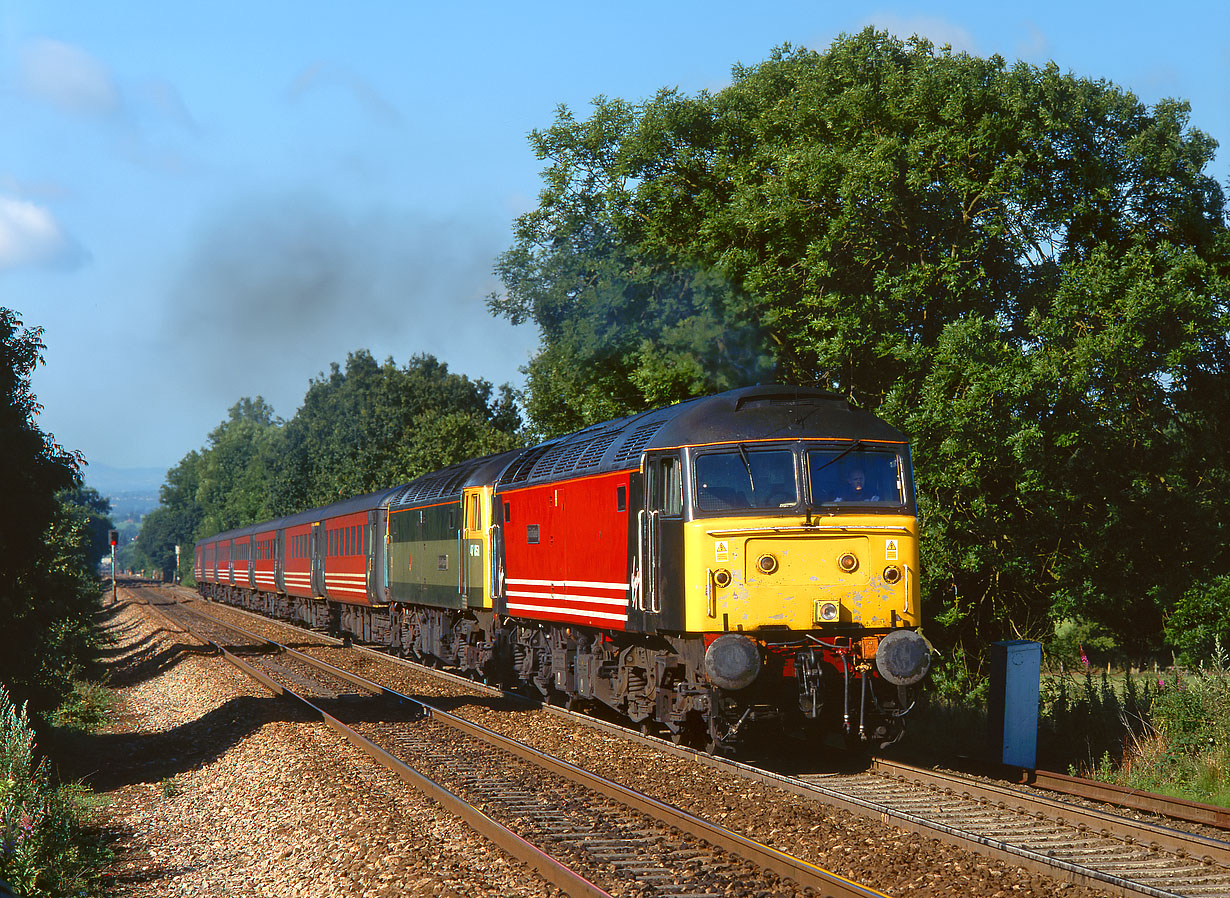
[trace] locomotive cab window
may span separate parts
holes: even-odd
[[[876,506],[897,508],[908,504],[906,468],[902,457],[895,452],[867,450],[815,449],[808,451],[807,456],[811,504],[861,507]]]
[[[744,511],[754,509],[775,510],[796,508],[799,502],[794,452],[789,449],[751,449],[739,447],[735,449],[706,452],[697,456],[694,463],[696,483],[696,506],[702,512]]]

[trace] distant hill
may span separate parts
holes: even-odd
[[[85,484],[95,489],[110,500],[112,505],[112,519],[118,523],[125,520],[138,520],[159,505],[159,489],[165,479],[166,469],[148,468],[118,468],[99,463],[91,463],[85,470]]]

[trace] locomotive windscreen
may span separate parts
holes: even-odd
[[[850,452],[837,449],[813,449],[806,452],[812,505],[878,505],[899,507],[907,504],[906,485],[903,458],[895,452],[868,450]]]

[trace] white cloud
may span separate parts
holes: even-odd
[[[868,17],[864,24],[872,25],[879,29],[887,31],[903,39],[907,39],[915,35],[926,38],[938,47],[946,44],[951,46],[954,51],[972,53],[976,52],[975,42],[972,35],[966,29],[938,17],[924,16],[903,17],[892,13],[877,13]]]
[[[58,41],[47,39],[37,39],[26,43],[21,50],[21,79],[23,87],[32,95],[68,112],[107,115],[115,114],[120,109],[120,95],[110,71],[96,58],[77,47]]]
[[[68,236],[48,209],[25,200],[0,196],[0,271],[21,267],[73,268],[83,263],[87,256],[79,245]]]

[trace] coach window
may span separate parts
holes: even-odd
[[[669,517],[682,514],[682,479],[680,459],[676,456],[663,456],[649,460],[649,507]]]

